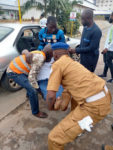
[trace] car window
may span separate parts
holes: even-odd
[[[37,33],[42,29],[39,27],[35,28],[34,28],[31,30],[35,33]]]
[[[13,30],[13,28],[6,27],[0,26],[0,42],[8,36]]]
[[[23,28],[22,29],[19,35],[18,36],[16,43],[17,49],[21,55],[22,50],[27,49],[30,51],[35,50],[36,50],[39,45],[40,41],[39,40],[38,34],[41,28],[39,27],[41,26],[32,26]]]
[[[24,32],[23,36],[26,37],[33,37],[33,32],[32,31],[27,29],[28,30],[24,30]]]

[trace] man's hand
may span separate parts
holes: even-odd
[[[61,103],[62,101],[61,97],[58,97],[56,100],[55,104],[54,105],[54,109],[56,110],[60,110]]]
[[[26,58],[26,62],[29,64],[33,63],[32,62],[32,53],[31,53],[27,50],[23,50],[22,53],[23,56],[24,54]]]
[[[76,49],[74,49],[70,48],[69,51],[69,53],[73,54],[76,53]]]
[[[54,106],[56,99],[56,92],[54,91],[48,91],[46,100],[48,107],[49,110],[54,110]]]
[[[22,55],[26,55],[24,54],[28,53],[30,52],[26,49],[25,48],[22,52]]]
[[[102,55],[103,54],[107,53],[108,49],[106,48],[102,51]]]

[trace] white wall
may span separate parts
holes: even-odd
[[[11,5],[15,5],[15,1],[17,0],[0,0],[0,4]]]
[[[41,14],[42,14],[42,11],[38,10],[37,10],[34,8],[31,9],[27,12],[24,14],[22,18],[25,19],[31,19],[31,17],[34,17],[34,19],[39,19]],[[20,0],[20,5],[23,6],[23,4],[27,2],[29,0]],[[35,0],[38,2],[42,2],[42,0]],[[18,0],[16,0],[16,5],[18,5]]]
[[[37,10],[34,8],[31,9],[23,15],[22,19],[31,19],[31,17],[34,17],[34,19],[39,19],[41,14],[42,14],[42,11],[38,10]]]

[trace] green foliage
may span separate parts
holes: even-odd
[[[76,34],[77,33],[80,26],[80,24],[78,20],[74,21],[73,24],[73,34]],[[67,30],[67,34],[71,34],[71,28],[72,22],[70,21],[68,21],[67,24],[66,28]]]
[[[58,15],[57,14],[60,10],[64,10],[65,8],[65,0],[49,0],[48,11],[50,13],[54,16]]]
[[[72,11],[73,7],[73,5],[77,4],[77,2],[78,1],[74,0],[72,3],[67,0],[65,0],[65,9],[64,10],[60,10],[57,14],[56,16],[58,23],[60,27],[61,28],[67,33],[65,34],[70,34],[71,30],[71,23],[73,23],[69,20],[70,16],[70,12]],[[75,22],[74,20],[73,29],[73,34],[76,34],[78,30],[80,25],[79,20],[80,22],[80,15],[81,14],[77,13],[77,18]]]

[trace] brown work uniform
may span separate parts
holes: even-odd
[[[65,55],[64,55],[52,65],[52,71],[48,84],[47,90],[50,91],[58,91],[60,85],[62,84],[63,88],[67,90],[71,95],[72,96],[71,105],[72,110],[71,111],[50,133],[48,137],[48,140],[49,150],[63,150],[64,148],[64,144],[65,144],[74,140],[79,134],[83,132],[78,123],[78,121],[82,120],[84,117],[89,116],[93,119],[93,125],[104,118],[110,111],[110,106],[111,98],[110,91],[106,92],[104,88],[105,84],[105,81],[97,76],[93,73],[89,71],[80,64],[77,62],[72,60],[69,56]],[[86,99],[99,93],[101,92],[103,91],[105,96],[104,97],[93,102],[86,102]]]

